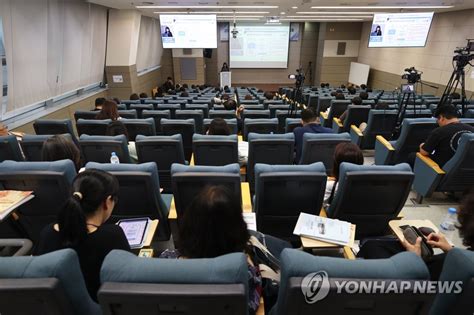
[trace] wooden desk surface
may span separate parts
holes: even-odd
[[[148,232],[147,237],[144,243],[143,248],[150,247],[154,236],[156,232],[158,226],[159,220],[155,219],[156,220],[151,220],[150,225]]]
[[[247,182],[242,182],[241,184],[242,204],[243,208],[243,212],[252,212],[252,207],[250,191],[249,183]],[[171,220],[176,220],[177,218],[176,206],[175,205],[174,198],[173,196],[171,203],[170,210],[168,215],[168,219]]]

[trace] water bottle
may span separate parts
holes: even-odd
[[[113,164],[120,164],[120,161],[117,155],[116,156],[116,152],[112,152],[111,154],[110,163]]]
[[[450,242],[453,233],[455,230],[455,226],[457,222],[457,213],[456,208],[449,208],[445,218],[443,222],[440,225],[441,231],[447,238]]]

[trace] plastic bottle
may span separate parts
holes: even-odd
[[[110,163],[113,164],[120,164],[120,161],[117,155],[116,156],[116,152],[112,152],[111,154]]]
[[[440,225],[441,231],[447,238],[450,242],[454,231],[455,231],[455,226],[457,222],[457,212],[456,208],[449,208],[445,218],[443,222]]]

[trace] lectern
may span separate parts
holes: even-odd
[[[220,72],[220,87],[222,88],[225,86],[231,87],[231,72],[229,71],[224,71]]]

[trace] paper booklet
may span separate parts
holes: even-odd
[[[346,245],[350,242],[351,232],[351,223],[308,214],[301,212],[293,233],[296,235],[311,238],[318,240],[341,245]]]
[[[256,214],[253,212],[242,212],[245,223],[246,222],[248,230],[258,231],[257,230],[256,219]]]
[[[7,217],[10,213],[20,206],[33,198],[34,198],[33,191],[21,191],[5,190],[0,192],[0,221]]]

